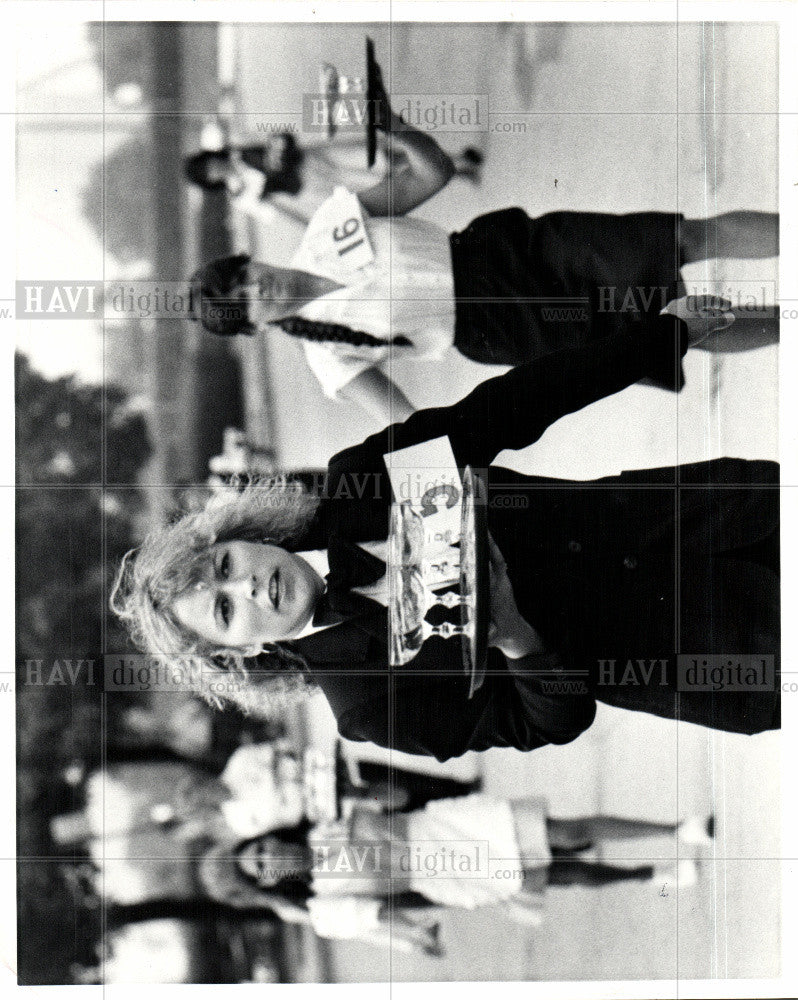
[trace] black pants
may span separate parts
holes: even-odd
[[[450,236],[456,301],[455,347],[467,357],[479,363],[515,365],[616,332],[652,312],[658,313],[668,301],[681,294],[679,232],[682,215],[661,213],[639,213],[624,215],[570,212],[550,213],[534,220],[518,207],[479,216],[463,231]]]

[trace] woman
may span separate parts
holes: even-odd
[[[648,313],[655,315],[682,290],[679,270],[685,264],[714,257],[767,257],[777,254],[777,217],[757,212],[733,212],[705,220],[687,220],[681,214],[648,212],[620,215],[558,211],[532,220],[519,207],[493,212],[473,220],[464,230],[450,235],[437,226],[407,214],[441,190],[455,173],[453,163],[431,136],[408,125],[392,111],[383,88],[379,125],[390,137],[396,158],[380,183],[355,195],[341,187],[314,214],[290,268],[276,267],[239,255],[214,261],[193,276],[193,313],[209,331],[222,335],[253,334],[275,326],[301,339],[308,363],[329,397],[349,397],[384,423],[407,419],[414,407],[383,369],[397,359],[440,358],[450,346],[470,359],[483,364],[515,365],[620,329]],[[757,318],[735,324],[735,336],[705,342],[704,350],[729,350],[757,346],[777,338],[775,324]]]
[[[313,826],[279,830],[233,845],[222,845],[206,854],[200,865],[200,880],[209,896],[234,907],[269,907],[290,922],[310,923],[322,937],[341,938],[361,937],[379,943],[391,944],[391,929],[398,939],[433,953],[440,949],[431,924],[432,906],[469,909],[500,904],[520,923],[540,924],[542,896],[547,885],[605,885],[621,881],[645,881],[670,877],[670,868],[648,864],[623,867],[580,859],[581,852],[621,840],[667,836],[679,837],[684,864],[679,867],[680,885],[692,884],[696,850],[713,845],[712,822],[694,817],[681,824],[648,822],[603,816],[566,820],[548,818],[546,801],[535,796],[511,801],[480,793],[460,798],[436,801],[410,814],[387,814],[357,807],[342,819]]]
[[[529,446],[557,419],[649,376],[677,385],[682,354],[725,319],[721,310],[691,314],[679,300],[664,314],[629,330],[529,363],[482,384],[455,406],[423,410],[333,457],[321,500],[283,482],[250,485],[153,534],[123,565],[111,602],[147,651],[183,664],[207,693],[253,706],[272,689],[310,682],[323,689],[344,737],[444,759],[474,750],[507,745],[526,750],[573,740],[593,722],[597,700],[717,728],[750,734],[778,726],[778,689],[758,693],[688,690],[676,675],[677,653],[779,656],[778,467],[771,463],[725,459],[674,468],[629,472],[594,483],[567,483],[522,475],[490,465],[500,450]],[[390,452],[447,436],[458,466],[482,470],[488,486],[488,526],[493,537],[490,653],[484,685],[470,699],[457,644],[433,636],[405,668],[389,669],[383,563],[379,557],[389,530],[391,491],[385,458]],[[655,661],[656,673],[635,684],[606,666],[642,658]]]
[[[289,195],[292,201],[283,203],[282,208],[307,223],[320,205],[340,182],[356,190],[373,186],[374,173],[364,165],[358,168],[353,161],[364,160],[363,141],[358,136],[349,144],[337,143],[300,147],[291,132],[282,132],[263,142],[246,145],[227,145],[218,149],[200,151],[187,157],[184,164],[185,177],[192,183],[206,191],[227,191],[237,209],[253,217],[272,222],[271,212],[263,209],[277,195]],[[477,150],[467,147],[452,158],[454,175],[478,183],[483,158]],[[398,147],[392,155],[387,149],[383,157],[398,170],[403,156]]]

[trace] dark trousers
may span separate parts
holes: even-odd
[[[611,334],[640,322],[647,313],[659,313],[667,302],[683,293],[679,270],[682,263],[679,236],[682,215],[650,212],[619,215],[560,211],[532,219],[518,207],[478,216],[466,229],[450,236],[456,303],[455,348],[478,363],[516,365]]]

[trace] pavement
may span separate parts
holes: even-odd
[[[241,26],[236,30],[237,72],[242,104],[252,115],[242,123],[254,133],[256,122],[298,119],[298,92],[314,90],[319,62],[329,58],[356,71],[366,32],[372,35],[393,93],[488,94],[491,117],[507,131],[440,135],[449,150],[471,142],[485,153],[485,168],[479,188],[457,180],[418,213],[453,230],[484,211],[519,204],[533,215],[560,209],[603,211],[676,210],[697,217],[734,209],[775,210],[777,203],[777,29],[767,25],[462,25],[329,26],[322,32],[304,25]],[[475,761],[486,789],[498,795],[546,794],[554,817],[602,813],[667,822],[696,813],[716,813],[716,850],[702,860],[697,886],[679,888],[674,879],[609,888],[548,890],[542,927],[520,928],[498,909],[447,913],[443,921],[446,959],[417,958],[355,944],[335,945],[333,959],[339,981],[645,979],[770,976],[778,973],[780,897],[779,738],[726,735],[601,706],[595,725],[572,745],[526,753],[492,750]],[[773,347],[721,358],[693,351],[686,360],[687,389],[678,397],[639,385],[559,422],[533,448],[504,456],[501,463],[538,474],[586,479],[634,468],[720,456],[778,458],[777,350]],[[329,454],[377,429],[358,411],[322,398],[295,345],[275,336],[262,360],[284,466],[322,466]],[[417,405],[453,401],[491,372],[454,355],[445,365],[421,364],[395,373]],[[694,268],[687,281],[712,282],[775,296],[776,263],[729,261]],[[620,844],[616,857],[630,863],[672,856],[672,840]],[[251,250],[273,260],[273,233],[252,233]]]

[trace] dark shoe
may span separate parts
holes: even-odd
[[[475,167],[478,167],[482,165],[484,161],[484,156],[480,151],[473,147],[470,146],[463,149],[461,154],[465,160]]]
[[[427,941],[423,946],[424,953],[430,956],[440,958],[445,956],[446,951],[440,940],[440,923],[436,923],[428,929]]]

